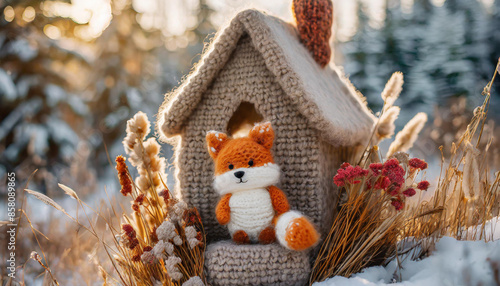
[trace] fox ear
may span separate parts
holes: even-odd
[[[274,132],[273,130],[270,122],[264,122],[266,123],[261,123],[254,126],[250,132],[249,137],[259,144],[263,146],[268,149],[271,149],[274,139]]]
[[[209,131],[206,136],[206,139],[208,147],[208,151],[211,157],[215,160],[220,152],[227,142],[229,140],[226,134],[220,132],[214,131]]]

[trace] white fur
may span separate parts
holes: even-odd
[[[237,230],[242,230],[246,232],[252,242],[257,242],[260,232],[267,227],[270,226],[275,213],[272,204],[269,192],[264,188],[260,188],[258,189],[244,190],[233,193],[229,201],[230,213],[230,221],[228,224],[228,229],[232,236]]]
[[[268,186],[275,185],[279,182],[280,174],[280,169],[278,165],[269,163],[267,165],[258,167],[242,168],[231,170],[223,174],[215,176],[214,183],[214,188],[221,196],[230,193],[234,193],[245,190],[250,190],[262,188],[267,188]],[[239,171],[244,171],[245,173],[241,180],[235,177],[234,173]]]
[[[287,241],[285,239],[286,234],[289,226],[293,219],[299,218],[304,216],[299,212],[297,211],[289,211],[285,213],[284,213],[278,217],[275,228],[276,236],[277,239],[280,244],[285,247],[289,249],[291,249],[288,245]]]

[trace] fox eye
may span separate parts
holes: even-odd
[[[234,165],[232,164],[231,165],[230,163],[229,168],[231,171],[234,167]]]
[[[248,164],[250,167],[253,166],[254,163],[253,160],[250,160],[248,163]]]

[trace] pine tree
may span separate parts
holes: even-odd
[[[0,177],[4,176],[6,171],[15,171],[19,180],[26,179],[36,168],[40,169],[34,181],[43,183],[47,172],[58,174],[61,169],[74,155],[86,125],[84,118],[89,111],[84,100],[74,93],[77,89],[74,80],[80,71],[74,67],[84,70],[88,65],[88,60],[80,54],[62,47],[60,43],[47,37],[43,32],[44,28],[61,32],[62,36],[70,36],[78,24],[68,18],[53,16],[45,17],[40,7],[45,1],[22,0],[13,2],[2,2],[0,8],[0,48]]]
[[[383,45],[382,51],[377,49],[377,56],[372,53],[373,47],[369,44],[366,25],[360,25],[358,31],[351,41],[343,45],[346,56],[346,72],[351,75],[351,80],[364,93],[371,107],[380,105],[379,95],[384,83],[393,71],[402,71],[405,75],[405,83],[403,91],[397,103],[405,109],[432,113],[434,105],[445,103],[450,97],[463,96],[475,96],[479,94],[492,70],[491,61],[487,57],[488,36],[497,34],[498,25],[490,25],[490,32],[486,27],[487,15],[482,4],[474,0],[447,0],[442,7],[436,7],[428,0],[415,0],[409,14],[403,14],[398,0],[388,1],[386,3],[386,17],[383,26],[374,33],[381,38],[374,41]],[[402,119],[408,119],[414,113],[408,112],[401,115]],[[364,19],[365,15],[360,15],[360,23],[366,22]]]
[[[120,141],[123,137],[127,120],[140,110],[144,111],[151,116],[155,113],[162,100],[161,79],[159,78],[160,70],[155,49],[162,45],[162,38],[159,30],[145,31],[138,22],[138,13],[133,9],[132,1],[119,2],[111,1],[113,17],[109,25],[103,32],[101,36],[95,40],[94,44],[96,51],[96,59],[92,64],[92,71],[87,89],[92,94],[89,104],[92,114],[92,126],[98,127],[97,139],[94,143],[96,150],[95,154],[96,168],[106,167],[108,162],[104,146],[117,146],[121,149]],[[112,156],[119,153],[124,151],[112,152]]]
[[[353,36],[352,40],[344,44],[342,48],[345,58],[345,69],[347,74],[354,85],[366,98],[371,108],[378,109],[383,105],[379,95],[384,86],[385,82],[379,70],[381,58],[384,51],[384,40],[379,30],[375,29],[369,25],[369,19],[365,12],[366,8],[362,1],[357,1],[358,28],[357,33]]]
[[[467,96],[474,85],[474,70],[471,61],[467,59],[467,54],[465,48],[466,27],[464,14],[459,12],[452,13],[445,7],[438,7],[433,10],[419,51],[419,57],[418,61],[408,75],[408,89],[406,105],[415,107],[416,104],[423,104],[426,111],[430,112],[435,104],[444,104],[449,97],[456,96]]]
[[[489,19],[487,31],[489,37],[487,41],[489,47],[487,52],[489,61],[490,64],[495,67],[500,58],[500,34],[499,30],[500,24],[500,0],[495,0],[492,7],[492,11],[491,16]],[[500,110],[500,82],[496,80],[493,87],[492,92],[492,98],[490,106],[491,110]],[[493,112],[489,114],[489,115],[499,120],[500,118],[500,112]],[[491,76],[492,70],[491,68],[488,76]]]

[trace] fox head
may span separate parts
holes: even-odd
[[[206,136],[209,154],[213,158],[215,165],[215,171],[214,188],[221,195],[249,189],[264,188],[279,183],[280,169],[274,162],[271,152],[274,138],[274,132],[269,122],[265,122],[254,126],[247,137],[233,139],[229,138],[226,134],[214,131],[208,132]]]

